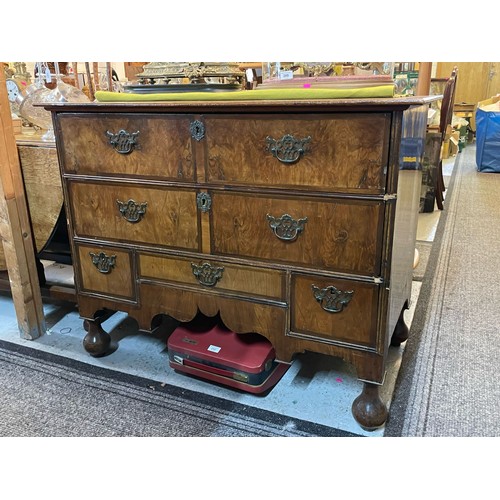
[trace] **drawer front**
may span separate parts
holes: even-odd
[[[199,285],[206,289],[223,290],[264,297],[280,300],[284,298],[285,292],[285,272],[217,262],[211,260],[189,259],[141,254],[139,258],[139,273],[142,278],[158,279],[178,283],[192,285]]]
[[[264,115],[244,117],[205,117],[208,165],[207,178],[211,183],[251,185],[277,187],[313,188],[317,190],[373,194],[379,194],[385,191],[385,171],[388,161],[388,150],[390,127],[390,114],[379,113],[375,114],[337,114],[318,117],[289,115],[281,117],[274,115]]]
[[[344,343],[354,344],[363,346],[376,347],[379,286],[374,284],[354,282],[347,280],[323,278],[319,276],[293,275],[292,280],[291,313],[291,329],[293,333]]]
[[[211,222],[212,226],[212,254],[235,255],[280,262],[332,269],[342,272],[371,275],[379,275],[383,228],[384,202],[369,200],[320,200],[242,195],[217,192],[212,192]]]
[[[199,245],[199,232],[195,191],[168,188],[156,188],[118,184],[92,183],[68,181],[67,185],[70,195],[74,234],[83,237],[94,237],[113,240],[119,240],[197,250]]]
[[[57,118],[60,129],[59,139],[62,145],[60,149],[63,169],[67,173],[84,174],[141,176],[174,180],[190,181],[194,180],[194,162],[191,137],[189,129],[191,121],[188,117],[157,115],[96,115],[60,114]]]
[[[132,299],[135,295],[132,270],[133,268],[131,254],[126,251],[110,247],[81,245],[77,245],[78,267],[80,274],[80,291],[93,292],[97,292],[107,295]]]

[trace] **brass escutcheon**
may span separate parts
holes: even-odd
[[[210,194],[206,192],[201,192],[197,194],[197,206],[200,211],[205,213],[209,211],[211,207],[212,201]]]
[[[196,141],[200,141],[204,138],[205,134],[205,127],[203,123],[199,120],[195,120],[190,123],[190,130],[192,138],[196,140]]]

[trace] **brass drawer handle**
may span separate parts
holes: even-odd
[[[224,267],[215,267],[208,263],[204,263],[200,264],[191,263],[192,271],[194,275],[202,285],[212,287],[216,285],[218,281],[222,278]]]
[[[122,129],[118,133],[114,133],[108,130],[106,133],[110,144],[118,153],[123,154],[128,154],[132,152],[134,148],[138,146],[137,138],[139,134],[139,131],[132,133],[130,133]]]
[[[93,253],[94,252],[89,252],[92,262],[99,271],[101,273],[105,274],[109,274],[115,266],[116,262],[116,255],[109,256],[102,251],[97,254]]]
[[[267,213],[266,217],[272,230],[278,238],[284,241],[294,241],[303,230],[307,221],[307,217],[296,220],[292,218],[289,214],[285,214],[278,218],[277,218]]]
[[[309,151],[309,143],[312,141],[310,136],[299,140],[290,134],[286,134],[280,139],[274,139],[271,137],[266,137],[266,141],[267,145],[266,150],[281,162],[287,164],[292,164],[298,161],[305,153]]]
[[[137,223],[142,219],[146,212],[147,202],[139,203],[135,202],[133,199],[129,199],[126,203],[116,199],[117,206],[120,213],[124,219],[131,223]]]
[[[349,303],[353,297],[354,291],[342,291],[333,286],[329,286],[321,289],[313,284],[312,289],[314,297],[324,310],[330,313],[338,313],[343,311],[343,310]]]

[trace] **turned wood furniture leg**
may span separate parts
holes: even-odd
[[[352,414],[360,426],[366,430],[374,430],[384,425],[388,415],[388,411],[385,405],[379,397],[379,386],[375,384],[367,382],[364,382],[362,393],[354,400],[352,407]]]
[[[405,322],[404,318],[404,314],[405,308],[402,308],[401,312],[395,327],[391,340],[391,346],[399,347],[402,342],[407,340],[409,336],[409,329]]]
[[[96,317],[92,320],[84,319],[84,329],[88,332],[83,341],[83,345],[86,351],[93,356],[101,356],[105,355],[110,351],[111,339],[110,335],[100,325],[116,312],[113,311],[101,311],[96,313]]]

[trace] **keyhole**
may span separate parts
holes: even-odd
[[[207,212],[210,210],[211,206],[211,200],[210,196],[206,193],[199,193],[197,197],[197,204],[199,209],[203,212]]]
[[[194,139],[198,141],[202,140],[204,137],[204,133],[205,129],[203,123],[198,120],[194,120],[196,121],[191,122],[190,127],[191,134]]]

